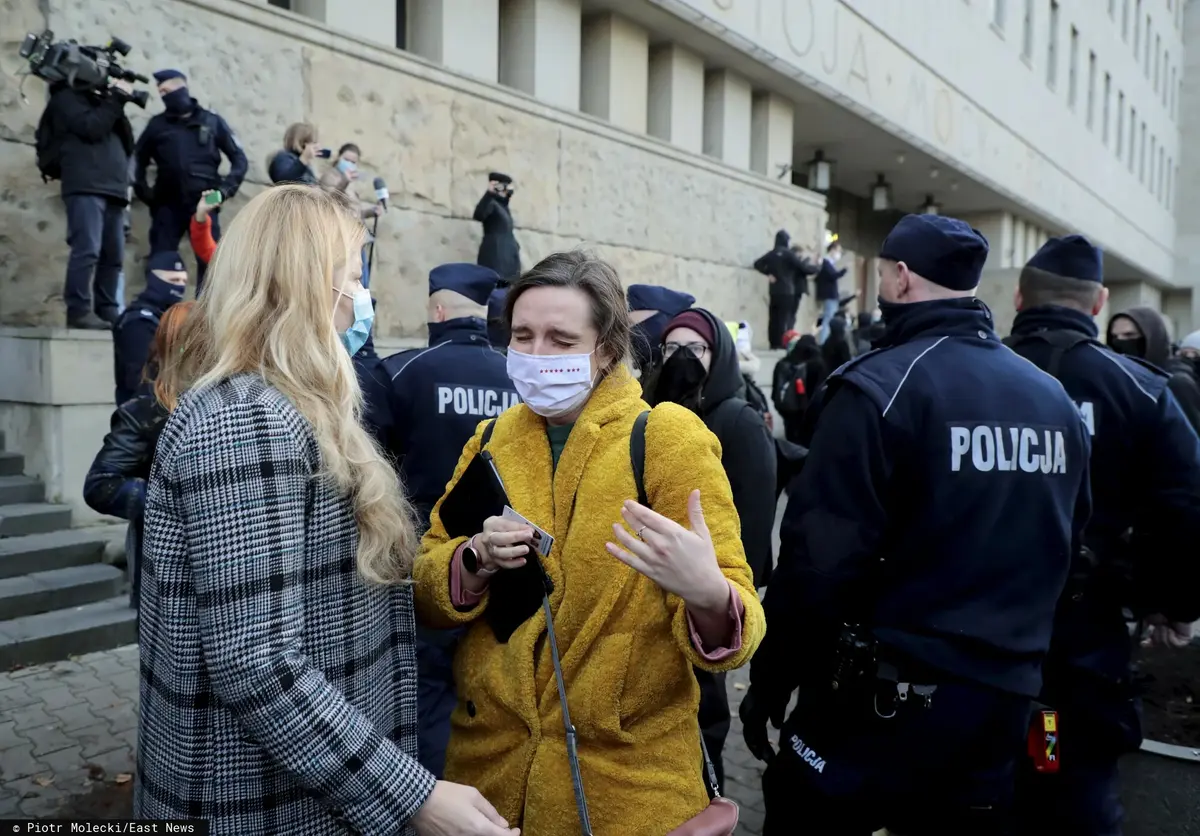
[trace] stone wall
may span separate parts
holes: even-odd
[[[317,125],[325,145],[354,141],[363,148],[361,195],[370,198],[370,181],[377,173],[388,181],[393,209],[382,219],[372,289],[379,300],[379,334],[405,338],[423,333],[426,275],[437,263],[474,259],[482,229],[470,218],[490,170],[507,171],[519,182],[513,204],[525,267],[554,251],[585,245],[613,262],[626,282],[665,284],[688,290],[725,319],[746,319],[765,342],[767,281],[748,267],[770,245],[775,230],[785,226],[798,240],[819,243],[826,223],[822,197],[617,129],[585,115],[556,110],[517,92],[466,79],[399,50],[384,49],[328,30],[310,20],[245,0],[0,0],[5,33],[0,48],[0,325],[62,324],[61,284],[67,255],[63,209],[55,185],[42,185],[34,163],[33,132],[44,102],[44,84],[33,77],[24,84],[29,103],[22,104],[13,74],[22,63],[15,49],[24,30],[53,29],[57,36],[95,43],[116,35],[134,45],[127,64],[146,75],[165,66],[188,72],[194,96],[226,117],[238,133],[250,159],[250,174],[242,192],[222,213],[226,227],[245,200],[266,186],[266,160],[279,146],[287,124],[304,119]],[[149,220],[139,204],[126,263],[130,297],[141,284]],[[154,95],[147,111],[127,108],[138,131],[161,106]]]

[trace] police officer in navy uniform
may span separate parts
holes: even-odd
[[[430,272],[428,308],[429,347],[401,352],[383,360],[383,367],[391,382],[391,416],[390,451],[398,463],[402,481],[420,518],[422,530],[428,526],[430,512],[450,480],[463,448],[480,422],[496,416],[519,401],[507,373],[505,356],[490,345],[487,335],[487,302],[500,277],[492,269],[464,262],[439,266]],[[442,776],[452,713],[456,700],[451,664],[459,632],[417,629],[419,761],[437,777]]]
[[[1094,512],[1083,537],[1084,549],[1061,602],[1045,673],[1041,701],[1059,713],[1061,760],[1057,774],[1038,774],[1027,764],[1017,784],[1021,834],[1112,836],[1120,835],[1122,814],[1117,782],[1118,756],[1141,746],[1141,734],[1130,668],[1134,642],[1125,623],[1128,614],[1158,622],[1154,629],[1166,643],[1183,644],[1191,637],[1190,623],[1200,617],[1200,596],[1190,554],[1200,537],[1200,443],[1168,386],[1168,374],[1140,359],[1116,353],[1100,343],[1095,319],[1109,296],[1102,284],[1102,252],[1080,235],[1048,240],[1021,271],[1015,301],[1018,312],[1007,344],[1020,355],[1057,377],[1077,406],[1092,437],[1091,478]]]
[[[187,273],[178,252],[159,252],[151,255],[146,264],[146,286],[119,317],[114,325],[114,366],[116,390],[116,405],[119,406],[137,395],[142,386],[143,372],[161,318],[168,308],[184,298],[187,284]]]
[[[999,833],[1011,798],[1016,755],[1026,733],[1032,700],[1041,690],[1041,663],[1049,646],[1055,606],[1066,582],[1070,556],[1090,510],[1087,476],[1089,441],[1079,413],[1058,382],[1001,345],[987,307],[974,297],[988,249],[985,238],[958,219],[909,214],[891,231],[880,249],[880,306],[888,329],[878,349],[850,361],[832,374],[823,388],[806,467],[792,486],[781,529],[781,553],[765,600],[768,634],[751,665],[751,687],[740,710],[750,751],[770,762],[763,779],[766,814],[763,834],[867,834],[884,827],[901,834]],[[778,755],[771,751],[765,724],[782,725]],[[798,708],[782,722],[791,693],[799,687]]]
[[[493,348],[506,354],[509,337],[504,321],[504,312],[508,290],[508,282],[502,281],[490,294],[487,301],[487,333],[489,341]]]
[[[627,288],[627,300],[630,311],[630,320],[632,325],[631,346],[635,367],[644,375],[649,368],[662,362],[662,339],[667,323],[676,316],[694,305],[695,297],[690,294],[657,285],[633,284]]]
[[[150,252],[175,251],[187,231],[201,194],[207,190],[218,190],[225,201],[235,195],[247,173],[248,162],[239,140],[222,117],[202,107],[189,93],[186,76],[177,69],[166,69],[153,74],[166,110],[151,118],[135,145],[134,193],[151,211]],[[210,214],[214,241],[220,239],[219,211],[214,209]],[[202,288],[206,265],[197,261],[197,294]],[[157,168],[154,186],[147,185],[147,168],[152,162]],[[230,168],[227,175],[221,176],[219,170],[222,154],[229,160]]]

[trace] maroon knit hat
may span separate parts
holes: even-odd
[[[716,348],[716,335],[713,330],[713,326],[707,317],[695,310],[686,310],[670,320],[663,331],[664,341],[673,329],[685,327],[697,332],[705,341],[711,350]]]

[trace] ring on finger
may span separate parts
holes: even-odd
[[[643,526],[637,530],[636,536],[637,536],[639,540],[644,540],[643,535],[644,531],[646,530],[648,526]]]

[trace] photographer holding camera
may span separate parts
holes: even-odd
[[[151,210],[150,253],[174,252],[187,229],[200,195],[208,190],[218,196],[209,213],[213,240],[220,240],[219,204],[235,195],[247,172],[248,160],[237,137],[223,118],[201,106],[189,93],[186,76],[177,69],[164,69],[153,74],[166,110],[152,117],[137,141],[135,152],[134,192]],[[197,258],[197,295],[201,291],[206,265],[205,261]],[[153,187],[147,183],[147,168],[152,162],[157,168]],[[229,160],[230,168],[226,176],[219,174],[222,155]]]
[[[134,94],[128,81],[110,77],[105,88],[78,89],[60,81],[51,84],[49,101],[37,130],[38,165],[46,179],[59,179],[67,217],[67,240],[71,250],[63,295],[67,310],[67,328],[107,330],[119,314],[118,283],[124,259],[124,210],[128,203],[129,159],[134,147],[133,129],[123,110]]]

